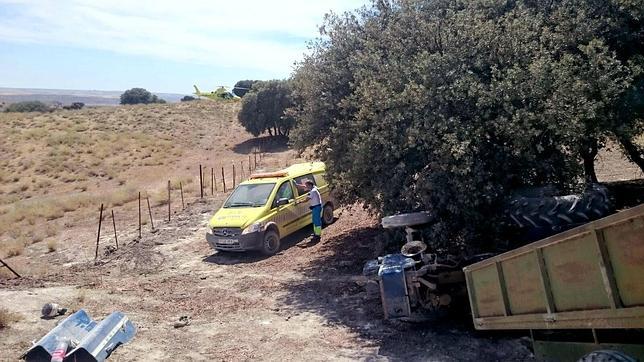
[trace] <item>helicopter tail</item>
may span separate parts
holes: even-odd
[[[195,90],[195,94],[198,95],[201,93],[197,86],[195,85],[193,85],[193,86]]]

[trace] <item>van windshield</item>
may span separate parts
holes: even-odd
[[[239,185],[229,197],[226,201],[223,207],[225,208],[240,207],[257,207],[264,206],[267,202],[274,187],[275,187],[275,183],[263,183],[259,184],[255,184]]]

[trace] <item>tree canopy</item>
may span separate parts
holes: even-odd
[[[271,135],[277,135],[288,136],[294,123],[294,119],[284,111],[293,106],[291,93],[292,91],[289,81],[283,80],[271,80],[269,81],[258,81],[254,83],[251,91],[244,96],[242,100],[242,106],[238,118],[247,131],[257,136],[267,131]]]
[[[158,96],[151,93],[143,88],[133,88],[125,91],[120,97],[120,104],[138,104],[161,103],[166,103],[166,101],[162,99],[158,98]]]
[[[249,92],[252,87],[254,83],[259,82],[256,80],[241,80],[236,83],[235,84],[232,90],[233,94],[239,97],[244,97],[245,94]]]
[[[13,103],[9,105],[5,108],[5,112],[47,112],[51,110],[51,107],[44,103],[40,101],[25,101]]]
[[[644,154],[633,138],[643,133],[644,7],[641,0],[539,0],[494,1],[478,0],[377,0],[362,9],[341,15],[328,15],[309,56],[299,64],[293,78],[296,126],[291,141],[300,148],[312,146],[327,164],[328,174],[345,201],[361,200],[379,215],[416,210],[429,210],[436,220],[431,229],[431,241],[436,245],[480,247],[498,237],[502,205],[511,191],[524,186],[554,184],[567,191],[580,188],[585,180],[594,181],[593,159],[609,138],[619,142],[632,160],[639,162]]]

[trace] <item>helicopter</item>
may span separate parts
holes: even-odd
[[[219,86],[215,91],[207,92],[201,92],[197,86],[193,85],[195,92],[194,94],[199,97],[201,97],[218,100],[224,99],[225,100],[239,98],[231,92],[224,86]]]

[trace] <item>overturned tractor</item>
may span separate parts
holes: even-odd
[[[429,213],[419,212],[389,216],[382,219],[382,226],[387,229],[404,228],[406,232],[406,241],[399,254],[389,254],[366,263],[362,273],[367,277],[378,282],[385,318],[390,319],[421,319],[434,318],[454,309],[464,309],[467,304],[467,291],[463,269],[467,266],[494,256],[500,252],[478,254],[469,256],[461,256],[440,254],[432,251],[422,239],[421,228],[431,225],[432,219]],[[606,187],[596,184],[588,186],[584,193],[577,195],[555,196],[553,190],[544,187],[512,197],[506,208],[506,224],[517,231],[519,239],[508,244],[516,246],[547,237],[606,216],[614,212],[614,203]]]

